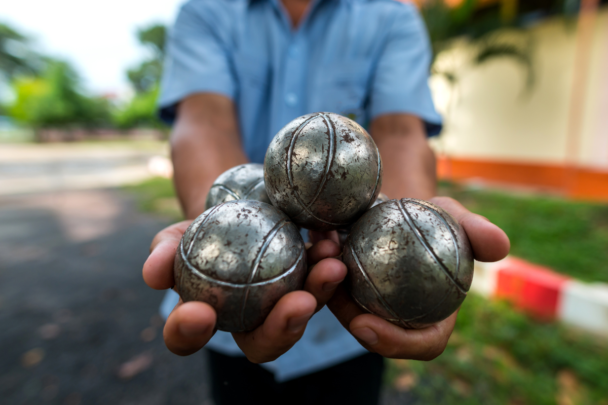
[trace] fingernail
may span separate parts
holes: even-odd
[[[369,345],[372,346],[378,343],[378,336],[372,329],[365,327],[363,328],[357,329],[352,331],[352,334],[357,338]]]
[[[322,286],[322,290],[325,291],[330,291],[335,289],[341,282],[342,281],[337,281],[339,282],[328,282],[323,284]]]
[[[308,315],[304,315],[297,317],[295,317],[288,320],[287,327],[288,331],[292,333],[299,333],[304,328],[311,317],[313,315],[309,314],[306,314]]]
[[[179,324],[178,328],[181,334],[186,337],[195,337],[203,335],[208,329],[208,326],[204,325],[196,324]]]

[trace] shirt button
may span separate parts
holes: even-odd
[[[292,107],[296,105],[298,101],[298,98],[296,94],[294,93],[288,93],[285,98],[285,101],[287,105]]]

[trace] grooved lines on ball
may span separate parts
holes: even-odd
[[[180,253],[184,263],[188,268],[191,271],[200,278],[210,282],[216,283],[222,286],[237,288],[257,287],[273,283],[294,272],[304,255],[304,249],[301,250],[300,254],[294,264],[288,270],[281,274],[270,279],[250,284],[239,284],[216,279],[204,274],[190,263],[184,250],[183,243],[180,243]]]
[[[236,191],[233,190],[229,187],[223,184],[213,184],[210,189],[217,188],[226,192],[232,196],[236,200],[242,199],[246,199],[259,185],[263,183],[263,179],[260,179],[252,185],[246,190],[244,191],[242,196]]]
[[[247,199],[255,189],[257,189],[260,185],[264,183],[264,179],[263,178],[259,180],[248,189],[244,192],[244,199]]]
[[[282,219],[273,227],[265,237],[261,247],[260,248],[253,263],[249,278],[247,283],[247,287],[243,295],[243,301],[241,311],[241,325],[244,329],[244,320],[245,314],[246,304],[249,294],[251,284],[255,277],[258,271],[260,264],[261,260],[271,243],[278,233],[286,224],[291,222],[286,219]]]
[[[223,204],[218,204],[210,209],[207,215],[201,223],[200,223],[189,244],[187,254],[190,255],[192,249],[195,241],[196,241],[200,232],[203,231],[204,225],[211,217]]]
[[[408,200],[407,201],[425,208],[434,213],[439,220],[443,223],[450,234],[456,256],[456,268],[454,274],[454,282],[458,285],[463,289],[465,288],[459,285],[457,281],[460,270],[461,260],[460,251],[458,247],[456,235],[454,233],[452,228],[447,221],[433,206],[421,204],[421,203],[415,200]]]
[[[353,257],[356,263],[357,267],[370,287],[374,292],[377,298],[379,303],[381,304],[385,311],[389,313],[397,322],[402,323],[405,327],[409,327],[406,322],[400,318],[384,298],[379,291],[369,276],[361,263],[355,250],[352,246],[349,246]],[[364,308],[366,307],[362,306]]]
[[[374,203],[376,196],[377,189],[381,179],[382,170],[382,166],[380,153],[378,148],[374,141],[374,143],[373,143],[376,149],[377,155],[377,176],[375,186],[369,202],[367,206],[369,207]]]
[[[383,307],[393,318],[387,320],[391,322],[396,322],[407,328],[414,328],[413,322],[417,320],[433,313],[436,309],[442,305],[444,301],[448,298],[448,294],[445,294],[443,298],[434,306],[425,313],[409,319],[403,319],[399,317],[382,296],[381,294],[365,270],[356,253],[353,247],[350,246],[351,251],[357,265],[357,267],[370,287],[374,292],[378,300]],[[372,313],[374,312],[370,310],[353,296],[353,297],[358,304],[368,312]]]
[[[310,207],[316,200],[319,196],[327,180],[328,175],[335,156],[335,130],[333,123],[329,117],[322,113],[318,113],[310,117],[301,124],[293,133],[287,156],[287,174],[288,180],[294,195],[304,212],[305,210],[310,216],[323,223],[334,226],[344,226],[348,224],[333,223],[320,218],[311,212]],[[328,129],[329,133],[329,143],[330,141],[327,163],[323,176],[316,194],[308,204],[305,204],[295,186],[291,167],[292,163],[292,157],[296,141],[298,137],[309,122],[318,117],[321,117]]]
[[[299,256],[291,267],[286,271],[270,279],[254,283],[253,281],[258,272],[263,257],[277,234],[288,224],[292,222],[286,218],[279,220],[266,235],[260,247],[252,264],[247,283],[239,284],[216,279],[204,274],[190,263],[189,258],[194,242],[200,234],[204,234],[204,227],[206,223],[221,204],[214,207],[200,224],[191,241],[188,253],[186,254],[183,243],[180,243],[180,253],[185,264],[191,272],[200,278],[216,284],[228,287],[244,289],[241,310],[241,318],[240,316],[241,325],[244,329],[246,304],[248,299],[251,288],[270,284],[288,276],[296,270],[304,256],[304,249],[301,250]],[[183,282],[184,278],[182,275],[181,279]]]
[[[230,195],[236,200],[238,200],[242,198],[234,191],[228,187],[222,184],[215,184],[213,185],[212,185],[211,189],[216,188],[221,190],[224,191]]]
[[[467,291],[462,287],[450,273],[445,264],[441,261],[432,248],[422,235],[420,230],[416,227],[410,214],[403,203],[406,201],[419,205],[430,210],[445,224],[452,237],[452,240],[455,246],[455,252],[457,260],[457,272],[460,262],[459,251],[456,243],[456,239],[451,229],[445,220],[437,211],[413,201],[403,200],[395,201],[405,220],[416,237],[431,257],[437,263],[444,273],[456,287],[459,290],[466,295]]]

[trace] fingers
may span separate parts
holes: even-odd
[[[338,286],[330,300],[327,302],[327,306],[340,322],[345,329],[349,330],[351,321],[356,317],[360,315],[366,314],[350,296],[344,287],[345,286]]]
[[[485,217],[472,213],[459,203],[453,199],[446,197],[436,197],[429,200],[433,203],[444,209],[458,221],[463,226],[471,244],[474,254],[476,260],[484,262],[491,262],[503,259],[508,253],[510,249],[510,242],[508,237],[502,229],[488,221]]]
[[[216,322],[216,313],[210,305],[200,302],[194,302],[182,303],[181,298],[179,303],[175,308],[168,318],[164,328],[163,334],[166,346],[172,352],[181,356],[186,356],[198,351],[210,340],[213,335]]]
[[[446,346],[455,324],[457,312],[441,322],[424,329],[404,329],[378,317],[364,312],[350,297],[343,287],[339,287],[327,304],[330,309],[347,330],[367,349],[388,358],[423,360],[432,360],[441,354]]]
[[[180,241],[185,231],[192,221],[182,221],[182,222],[169,226],[157,234],[153,240],[151,246],[151,252],[143,267],[142,273],[144,280],[149,287],[160,290],[172,288],[174,284],[173,267],[174,257]]]
[[[309,231],[309,237],[310,241],[314,244],[323,240],[330,240],[334,242],[339,245],[340,244],[339,239],[338,233],[335,231],[323,232],[313,231]]]
[[[307,252],[308,264],[315,264],[310,271],[305,284],[304,290],[309,292],[314,296],[317,301],[317,311],[323,307],[331,297],[337,286],[343,281],[346,276],[347,272],[346,266],[339,260],[332,258],[340,255],[341,251],[339,245],[330,240],[321,240],[311,247]]]
[[[283,296],[277,303],[261,326],[251,332],[243,333],[232,333],[237,344],[252,363],[262,363],[274,360],[291,348],[301,337],[305,330],[307,323],[314,313],[317,304],[315,299],[310,293],[302,291],[296,291]]]
[[[347,269],[344,263],[337,259],[329,258],[321,261],[314,266],[308,276],[305,285],[304,290],[309,292],[313,295],[317,302],[316,311],[319,311],[329,300],[338,286],[344,279],[347,273]]]
[[[350,330],[354,337],[358,339],[361,344],[369,350],[389,358],[421,360],[429,361],[439,356],[445,348],[456,323],[457,311],[445,320],[423,329],[404,329],[374,315],[366,314],[355,317],[350,324]]]
[[[339,256],[341,252],[339,245],[333,241],[329,240],[321,240],[310,247],[307,251],[307,262],[310,264],[315,264],[322,260],[326,258],[335,257]]]

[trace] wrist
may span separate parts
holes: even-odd
[[[206,195],[197,195],[199,196],[194,196],[188,199],[180,199],[181,204],[183,213],[186,219],[194,219],[196,218],[205,211]]]

